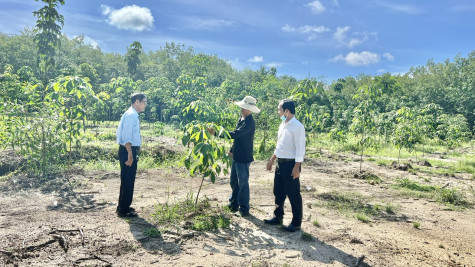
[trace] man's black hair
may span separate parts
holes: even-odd
[[[285,111],[287,108],[291,114],[295,114],[295,102],[292,100],[289,99],[285,99],[281,101],[282,103],[282,109]]]
[[[141,93],[133,93],[131,96],[131,104],[133,104],[137,101],[135,100],[139,100],[139,102],[141,102],[146,98],[145,94]]]

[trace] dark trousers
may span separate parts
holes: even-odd
[[[291,224],[295,226],[300,227],[302,222],[303,211],[302,202],[302,198],[300,192],[300,178],[295,179],[291,176],[293,167],[295,166],[295,161],[289,161],[285,162],[278,162],[275,172],[274,183],[274,188],[273,192],[275,197],[276,208],[274,212],[275,217],[279,219],[283,219],[284,213],[284,203],[287,196],[290,202],[293,215],[293,218]]]
[[[134,161],[130,167],[125,164],[128,159],[128,154],[127,150],[124,146],[120,145],[119,150],[119,157],[121,172],[120,176],[121,180],[118,207],[119,212],[124,213],[128,212],[133,199],[133,193],[137,167],[138,157],[138,153],[139,147],[132,147],[133,157]]]

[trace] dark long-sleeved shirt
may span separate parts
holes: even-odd
[[[254,161],[253,154],[253,144],[255,129],[255,122],[251,114],[244,119],[240,118],[235,130],[230,132],[229,133],[232,139],[234,139],[233,145],[231,151],[233,154],[233,160],[240,163],[249,163]]]

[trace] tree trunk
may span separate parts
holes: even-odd
[[[199,195],[202,187],[203,182],[205,177],[203,176],[199,189],[195,200],[195,207],[197,206],[198,200]]]
[[[400,147],[398,151],[398,164],[399,166],[400,154],[402,147]]]

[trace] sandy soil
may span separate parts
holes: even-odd
[[[384,181],[380,184],[373,185],[353,175],[358,172],[359,162],[345,160],[349,155],[330,155],[324,152],[321,160],[306,160],[301,178],[304,213],[303,232],[313,235],[313,240],[302,239],[302,232],[288,233],[274,226],[265,225],[262,220],[271,217],[274,206],[272,192],[273,174],[265,170],[265,162],[258,161],[251,164],[251,216],[244,218],[233,216],[230,228],[213,232],[180,232],[166,231],[158,237],[148,237],[145,230],[155,227],[161,230],[161,225],[156,225],[151,215],[156,204],[183,200],[190,191],[197,191],[200,179],[187,177],[183,169],[178,168],[141,171],[139,166],[133,204],[140,217],[127,219],[117,217],[115,213],[119,183],[119,172],[75,172],[72,181],[78,182],[74,191],[68,190],[62,179],[41,182],[25,177],[17,176],[0,184],[0,266],[357,266],[411,266],[472,266],[475,262],[475,212],[472,206],[455,212],[445,205],[431,200],[409,197],[392,186],[397,178],[406,177],[423,182],[424,177],[430,178],[430,184],[455,186],[464,190],[468,201],[473,202],[475,181],[467,175],[457,173],[455,177],[443,176],[430,176],[378,166],[370,162],[363,163],[363,169],[368,173],[373,173]],[[369,204],[392,205],[396,208],[394,214],[382,212],[366,223],[357,220],[351,212],[343,213],[324,205],[321,195],[330,192],[358,193],[365,197]],[[221,176],[214,185],[206,181],[202,191],[214,204],[225,205],[230,191],[227,177]],[[291,219],[290,203],[286,201],[284,224],[288,224]],[[61,247],[59,241],[67,241],[67,251]],[[421,222],[418,230],[413,226],[413,222]],[[322,226],[316,227],[313,223],[316,219]]]

